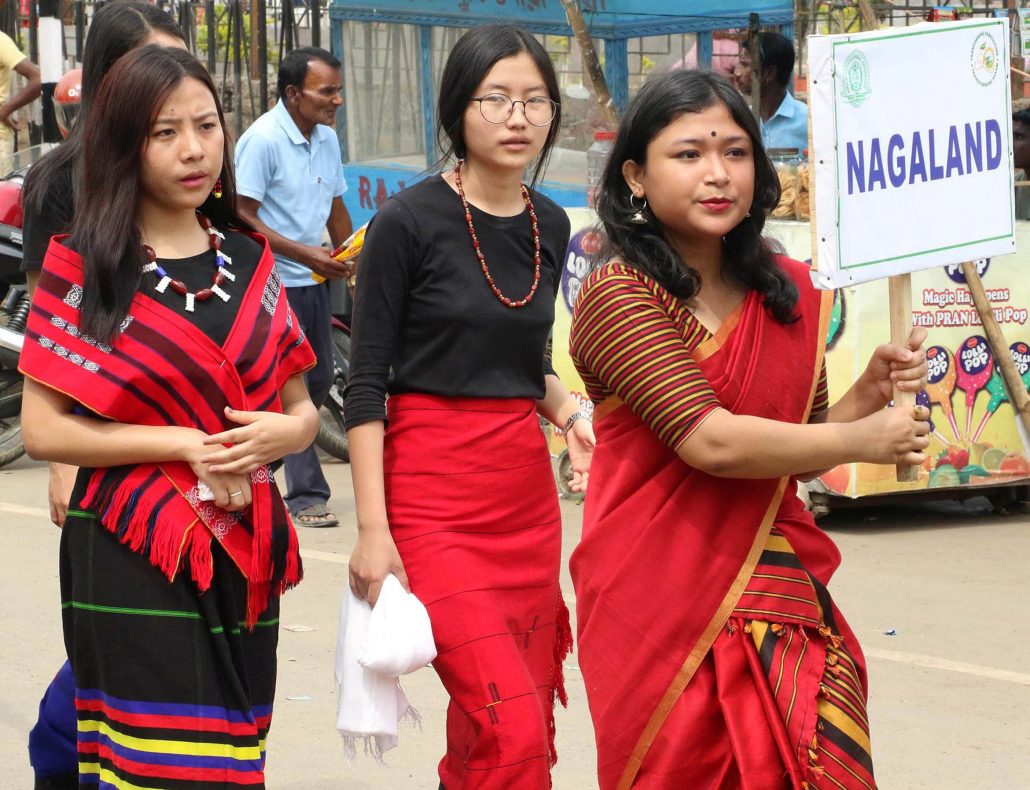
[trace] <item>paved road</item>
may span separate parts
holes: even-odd
[[[823,522],[845,556],[831,590],[864,645],[871,672],[871,714],[877,775],[882,788],[1030,788],[1030,669],[1030,631],[1026,623],[1029,587],[1030,519],[992,515],[982,499],[967,504],[850,511],[832,515]],[[339,600],[354,534],[350,524],[353,508],[347,466],[327,462],[328,477],[336,495],[331,503],[346,525],[338,529],[301,531],[307,579],[283,600],[276,720],[269,741],[268,786],[274,790],[437,788],[435,765],[441,752],[446,698],[434,674],[427,669],[408,678],[404,686],[424,717],[423,729],[403,732],[399,748],[388,754],[385,769],[360,756],[355,766],[346,765],[334,728],[336,700],[332,668]],[[59,531],[50,525],[45,508],[46,478],[44,466],[24,459],[0,471],[0,621],[4,626],[0,657],[4,677],[0,699],[0,764],[6,765],[0,788],[31,788],[24,742],[40,694],[63,659],[58,602],[57,561]],[[571,706],[557,718],[560,761],[554,772],[555,790],[593,789],[593,741],[582,681],[573,655],[566,666]],[[579,535],[582,509],[573,502],[563,502],[566,560]],[[566,571],[562,583],[570,602],[574,593]]]

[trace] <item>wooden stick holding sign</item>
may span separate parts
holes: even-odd
[[[1030,433],[1030,396],[1009,351],[1009,346],[997,321],[975,264],[971,262],[965,262],[960,265],[979,315],[996,365],[999,369],[1011,403],[1026,429]]]
[[[911,274],[906,273],[888,277],[888,291],[891,343],[905,347],[912,330],[912,297]],[[914,410],[916,403],[916,393],[901,390],[895,385],[893,395],[894,407],[910,410]],[[907,464],[898,464],[896,468],[896,478],[898,482],[912,482],[919,480],[919,467]]]
[[[890,277],[888,281],[891,342],[905,347],[912,329],[912,316],[911,275],[907,273]],[[810,225],[812,254],[812,270],[818,271],[818,240],[817,219],[816,180],[810,168],[809,175]],[[913,409],[916,404],[916,394],[901,390],[895,385],[893,397],[895,407]],[[919,467],[906,464],[898,464],[896,468],[896,478],[898,482],[912,482],[919,480]],[[813,143],[813,125],[810,113],[808,133],[808,148],[810,152],[815,150]]]

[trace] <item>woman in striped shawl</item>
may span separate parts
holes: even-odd
[[[114,787],[217,788],[263,784],[265,741],[274,693],[279,594],[301,580],[297,540],[268,464],[311,443],[318,421],[301,375],[315,360],[288,308],[265,239],[246,231],[236,215],[231,153],[214,84],[202,66],[186,51],[150,45],[123,56],[103,80],[83,131],[80,191],[72,234],[52,239],[39,279],[20,365],[26,377],[22,420],[26,447],[33,457],[81,466],[62,536],[60,576],[66,647],[75,677],[79,783]]]

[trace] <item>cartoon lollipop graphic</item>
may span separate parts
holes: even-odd
[[[926,407],[928,411],[932,413],[932,407],[930,397],[925,389],[920,389],[916,395],[916,405]],[[931,435],[946,447],[950,446],[951,442],[949,442],[945,436],[938,431],[932,419],[928,419]]]
[[[1030,391],[1030,345],[1024,342],[1018,341],[1010,345],[1010,351],[1017,370],[1024,383]]]
[[[994,359],[987,341],[983,336],[975,335],[966,339],[961,345],[956,353],[957,369],[956,386],[966,393],[966,425],[965,436],[969,437],[972,425],[972,414],[977,396],[986,386],[994,370]]]
[[[985,413],[972,437],[973,443],[978,440],[987,423],[1003,402],[1008,402],[1008,395],[1001,377],[997,368],[995,368],[986,386],[990,399]],[[1018,373],[1022,378],[1024,386],[1030,387],[1030,346],[1023,342],[1015,342],[1009,348]]]
[[[956,383],[956,370],[951,352],[942,346],[932,346],[926,352],[928,368],[928,382],[925,389],[931,403],[938,404],[948,420],[956,442],[959,437],[959,432],[954,416],[952,402],[952,396]]]

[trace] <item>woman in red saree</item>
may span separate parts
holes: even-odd
[[[822,356],[831,296],[812,289],[806,265],[772,254],[760,237],[766,214],[779,200],[779,182],[760,144],[759,129],[739,95],[723,78],[698,72],[673,72],[647,82],[624,119],[601,184],[598,208],[611,244],[609,259],[586,279],[579,296],[571,337],[572,355],[596,405],[597,438],[581,543],[571,561],[577,596],[579,655],[597,738],[601,788],[872,788],[864,662],[856,640],[825,590],[840,555],[795,497],[794,478],[847,461],[921,463],[926,445],[926,413],[885,409],[894,380],[914,391],[926,380],[922,330],[915,330],[906,347],[881,345],[854,386],[830,408]]]
[[[76,684],[78,786],[223,788],[264,785],[265,746],[275,687],[279,595],[301,579],[297,537],[268,465],[310,443],[318,424],[301,375],[315,360],[287,304],[265,239],[239,230],[230,150],[214,85],[204,67],[184,50],[148,45],[122,57],[104,78],[83,132],[80,195],[71,236],[51,240],[35,294],[20,365],[26,377],[22,419],[26,448],[33,457],[80,466],[62,536],[60,574],[65,643]]]

